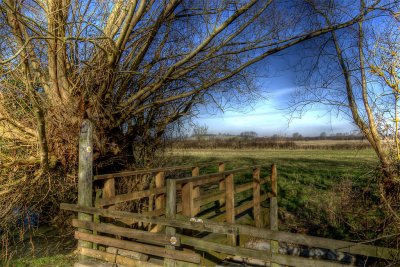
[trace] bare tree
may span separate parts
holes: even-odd
[[[364,17],[354,26],[341,31],[333,31],[320,42],[324,44],[315,63],[311,64],[312,70],[303,82],[308,85],[306,93],[300,88],[293,104],[294,110],[301,111],[306,106],[316,104],[322,104],[334,107],[350,116],[353,121],[369,142],[379,158],[383,170],[389,178],[391,171],[391,154],[385,147],[383,141],[390,119],[397,118],[397,104],[389,104],[392,96],[395,100],[398,88],[398,66],[396,62],[398,55],[398,26],[382,28],[377,27],[378,23],[387,23],[391,25],[398,22],[391,17],[387,17],[380,8],[378,13],[371,13],[369,17]],[[310,7],[320,14],[328,25],[332,25],[332,7],[309,0]],[[396,13],[396,5],[386,5],[385,7]],[[365,3],[361,0],[359,5],[362,10],[366,8]],[[385,35],[386,44],[380,40],[374,40],[374,32],[375,38],[382,39]],[[378,84],[378,80],[373,77],[381,79],[383,83]],[[389,28],[393,29],[391,33],[386,32]],[[392,129],[398,129],[397,123]],[[367,30],[369,37],[365,36]],[[397,137],[397,133],[391,136]],[[388,34],[392,37],[387,38]]]
[[[2,197],[0,217],[9,213],[16,202],[35,203],[44,198],[32,199],[38,195],[27,192],[35,188],[57,194],[56,199],[61,199],[72,195],[63,193],[75,185],[77,157],[77,139],[81,121],[86,117],[95,124],[96,165],[100,172],[129,164],[145,164],[152,157],[134,153],[139,146],[150,153],[154,152],[171,125],[188,115],[200,104],[214,102],[218,105],[221,99],[236,99],[243,103],[246,96],[251,96],[254,88],[252,83],[250,66],[273,54],[299,43],[357,23],[366,14],[379,7],[379,1],[375,1],[368,7],[349,15],[339,8],[335,10],[336,19],[328,23],[311,23],[318,15],[301,1],[262,1],[258,0],[236,1],[129,0],[103,1],[57,0],[42,1],[4,0],[0,2],[0,121],[1,141],[0,159],[2,165],[0,195],[9,197]]]
[[[382,176],[378,178],[378,182],[381,198],[390,212],[390,218],[395,220],[398,233],[400,222],[400,213],[398,209],[400,187],[399,172],[399,125],[398,108],[400,73],[399,49],[400,37],[398,14],[400,6],[395,2],[388,1],[380,8],[368,15],[362,15],[362,19],[355,25],[343,30],[333,31],[322,39],[323,47],[319,49],[319,54],[311,60],[307,59],[311,69],[303,81],[306,86],[297,91],[292,107],[294,111],[302,111],[312,105],[327,105],[347,115],[351,119],[371,145],[379,159]],[[309,0],[309,5],[328,25],[332,25],[334,17],[332,9],[338,8],[323,2]],[[359,7],[363,10],[367,9],[365,1],[359,0]]]

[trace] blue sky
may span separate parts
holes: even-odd
[[[257,132],[259,136],[270,136],[275,134],[291,136],[294,132],[298,132],[304,136],[317,136],[324,131],[328,134],[340,132],[350,132],[355,129],[352,123],[345,117],[339,114],[329,112],[325,107],[315,107],[300,118],[296,118],[291,120],[287,108],[293,92],[296,88],[296,74],[291,70],[290,65],[296,55],[290,51],[285,53],[271,58],[256,66],[256,68],[261,68],[263,64],[268,66],[268,77],[257,79],[267,99],[258,101],[252,108],[242,109],[243,110],[221,112],[217,114],[212,114],[205,112],[199,115],[195,122],[201,125],[207,125],[210,133],[225,133],[238,134],[244,131],[253,131]]]

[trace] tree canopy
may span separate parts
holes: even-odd
[[[365,2],[343,1],[320,1],[327,4],[330,9],[314,9],[311,0],[279,1],[269,0],[223,1],[169,0],[1,0],[0,5],[0,134],[0,159],[2,165],[0,195],[5,196],[0,202],[0,217],[10,212],[18,201],[36,203],[45,201],[42,196],[29,192],[48,190],[57,200],[72,196],[64,192],[75,185],[77,161],[77,145],[79,128],[83,119],[90,119],[95,127],[95,149],[96,167],[99,172],[129,165],[147,165],[166,132],[183,117],[189,116],[196,106],[206,103],[220,105],[222,101],[248,101],[255,91],[250,66],[282,50],[319,36],[354,25],[374,10],[385,8],[386,3],[377,0]],[[329,15],[329,20],[321,19],[321,12]]]

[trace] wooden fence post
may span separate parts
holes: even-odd
[[[225,179],[223,179],[219,181],[219,189],[220,191],[224,191],[225,189]],[[220,172],[224,172],[225,170],[225,163],[221,162],[222,163],[219,163],[218,167],[218,171]],[[223,207],[221,206],[225,203],[225,199],[223,198],[222,197],[219,201],[219,207]]]
[[[78,179],[78,205],[88,207],[93,207],[93,201],[92,197],[93,191],[92,185],[93,177],[93,127],[92,123],[88,120],[84,120],[82,124],[80,132],[79,145],[79,156]],[[92,215],[87,214],[83,213],[78,213],[78,219],[86,221],[92,221]],[[92,248],[92,244],[91,242],[79,240],[78,243],[78,247]],[[83,229],[79,229],[80,232],[91,233],[91,231]],[[83,256],[80,257],[84,258]]]
[[[110,179],[105,180],[104,184],[103,193],[103,198],[110,198],[115,197],[116,192],[115,185],[115,180],[114,178],[110,178]],[[113,204],[112,206],[107,207],[112,210],[113,209],[115,208]]]
[[[274,231],[278,231],[278,204],[277,199],[278,195],[277,182],[277,169],[275,164],[274,163],[271,167],[271,182],[272,196],[270,199],[270,229]],[[278,241],[274,240],[271,240],[271,247],[272,259],[273,257],[273,253],[278,253],[279,251],[279,245]],[[277,267],[281,265],[271,262],[271,267]]]
[[[235,210],[234,189],[234,178],[233,174],[230,174],[225,177],[225,182],[226,192],[225,196],[226,208],[226,222],[229,223],[234,224],[235,222]],[[237,238],[236,234],[227,234],[228,244],[235,246],[237,245]]]
[[[156,174],[155,181],[155,185],[156,189],[161,188],[165,186],[165,173],[163,172],[159,172]],[[165,194],[159,194],[161,195],[157,195],[155,199],[155,209],[157,210],[166,208],[165,207]]]
[[[158,213],[158,211],[164,209],[165,211],[165,195],[166,194],[162,193],[160,194],[156,194],[154,198],[155,198],[154,203],[155,201],[155,212]],[[156,173],[155,178],[155,187],[156,189],[163,188],[165,185],[165,172],[161,171]],[[163,227],[162,225],[156,225],[152,228],[150,223],[150,227],[149,231],[152,232],[158,232],[162,231]],[[153,196],[150,196],[149,203],[149,205],[152,205],[151,200]],[[149,211],[151,211],[150,208],[149,206]]]
[[[103,190],[99,188],[98,187],[95,191],[95,198],[94,207],[99,208],[98,202],[100,199],[103,193]],[[96,215],[93,215],[93,222],[98,223],[100,223],[100,217],[97,213]],[[99,245],[95,243],[93,243],[93,248],[94,250],[98,250],[99,249]],[[93,235],[97,235],[98,234],[97,231],[93,231]]]
[[[193,183],[191,182],[189,182],[182,185],[182,213],[184,216],[191,217],[195,216],[195,210],[194,203],[195,191],[193,187]]]
[[[253,169],[253,214],[255,223],[255,227],[262,227],[261,216],[261,209],[260,182],[260,169],[261,168],[257,167]]]
[[[115,183],[115,179],[114,178],[110,178],[105,180],[103,188],[103,198],[110,198],[115,197],[116,193]],[[108,209],[113,210],[115,210],[115,205],[112,205],[108,206]],[[110,222],[113,221],[109,218],[104,218],[105,222]]]
[[[194,186],[196,187],[193,187],[192,196],[192,200],[191,200],[193,203],[193,199],[198,198],[200,195],[200,187],[198,186]],[[200,174],[200,168],[197,166],[192,168],[192,175],[193,177],[201,175]],[[200,206],[196,207],[194,206],[194,202],[193,205],[193,214],[190,216],[194,216],[200,212]]]
[[[176,215],[176,180],[172,179],[168,179],[167,181],[166,192],[166,218],[169,219],[175,219]],[[172,267],[175,266],[176,262],[172,259],[165,258],[164,261],[164,266],[168,267]],[[164,232],[168,235],[175,236],[176,232],[176,229],[172,227],[168,226],[166,228],[166,232]],[[168,245],[167,244],[166,249],[174,250],[176,248],[172,245]]]

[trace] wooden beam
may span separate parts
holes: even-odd
[[[276,262],[282,265],[309,267],[319,266],[320,267],[344,267],[349,265],[342,264],[337,262],[332,262],[321,260],[317,260],[309,258],[300,257],[288,255],[273,254],[272,256],[264,250],[260,250],[244,248],[235,246],[231,246],[212,242],[197,238],[185,236],[180,236],[183,244],[195,247],[196,249],[207,252],[218,252],[230,255],[239,256],[245,258],[249,258],[262,260],[268,262],[272,259]]]
[[[89,207],[84,207],[73,204],[62,203],[60,206],[60,209],[78,212],[82,212],[92,214],[97,214],[101,216],[116,219],[124,219],[124,223],[129,224],[129,220],[132,224],[138,221],[159,224],[173,227],[189,229],[206,232],[213,233],[225,234],[229,233],[233,233],[237,231],[235,225],[217,223],[207,219],[206,223],[194,223],[190,222],[190,218],[180,215],[179,217],[177,214],[177,219],[167,219],[162,217],[146,215],[142,214],[123,211],[114,211],[105,209]]]
[[[225,193],[226,193],[225,197],[226,209],[226,222],[232,224],[236,223],[235,222],[235,209],[234,188],[234,178],[233,174],[230,174],[226,176],[225,181],[225,185],[226,189]],[[228,244],[235,245],[237,244],[237,235],[235,234],[228,234],[227,236],[228,240]]]
[[[226,175],[233,174],[243,171],[249,170],[253,168],[251,167],[242,167],[244,168],[239,168],[222,172],[218,173],[207,174],[201,175],[194,177],[185,177],[187,178],[176,179],[176,181],[177,185],[186,183],[192,181],[194,185],[200,185],[217,181],[220,179],[223,179]]]
[[[118,195],[113,196],[115,197],[104,198],[100,199],[98,204],[102,207],[133,200],[141,199],[146,197],[150,197],[152,195],[165,193],[165,187],[160,187],[162,188],[154,188],[146,190],[137,191],[129,193]]]
[[[193,216],[197,215],[200,211],[200,207],[199,205],[195,205],[193,201],[194,199],[200,196],[200,186],[195,186],[192,184],[193,189],[192,190],[191,201],[192,207],[191,216]],[[197,166],[192,168],[192,177],[199,176],[200,174],[200,168]],[[183,205],[183,200],[182,203]]]
[[[195,216],[195,212],[194,205],[195,207],[194,198],[194,193],[193,182],[189,182],[187,183],[182,185],[182,213],[184,216],[191,217]]]
[[[250,183],[247,183],[235,186],[235,194],[236,194],[249,190],[253,188],[253,182],[248,182]]]
[[[94,258],[112,263],[119,265],[130,267],[158,267],[160,266],[146,261],[143,261],[131,258],[102,251],[86,248],[79,248],[78,251],[81,255],[83,255]]]
[[[223,253],[230,255],[236,255],[258,259],[265,260],[269,260],[270,256],[266,252],[268,251],[263,251],[235,246],[227,245],[208,241],[198,238],[185,236],[183,235],[178,235],[181,239],[182,244],[189,245],[187,246],[192,246],[197,249],[208,252],[213,251]]]
[[[195,263],[199,263],[201,258],[198,254],[192,252],[172,250],[157,246],[134,242],[133,241],[121,240],[109,237],[103,236],[97,236],[90,234],[78,232],[75,232],[75,238],[79,240],[83,240],[93,242],[104,245],[138,252],[146,254],[151,255],[162,257],[169,259],[174,259],[189,262]]]
[[[91,122],[87,119],[83,121],[80,132],[79,143],[79,156],[78,179],[78,205],[86,207],[92,207],[93,205],[93,141],[93,126]],[[84,213],[78,213],[78,219],[86,221],[92,221],[92,215]],[[92,248],[93,244],[91,242],[83,241],[78,241],[78,247]],[[85,229],[80,229],[78,230],[86,233],[90,233],[92,232]]]
[[[95,223],[87,221],[83,221],[75,219],[72,220],[72,225],[78,228],[82,228],[112,235],[119,236],[146,241],[148,240],[152,243],[160,245],[165,245],[170,244],[170,239],[172,236],[164,234],[155,233],[151,233],[147,231],[145,231],[116,226],[112,224],[100,223]],[[177,238],[175,246],[179,246],[181,241]]]
[[[270,217],[270,229],[274,231],[278,231],[278,202],[277,198],[278,194],[277,183],[277,172],[276,165],[272,163],[271,170],[271,190],[273,197],[270,198],[270,207],[269,211]],[[270,241],[271,251],[273,253],[278,253],[279,249],[279,242],[276,240],[272,240]],[[279,267],[278,263],[272,262],[271,263],[271,267]]]
[[[175,219],[176,215],[176,180],[172,179],[168,179],[167,182],[167,190],[166,211],[166,219]],[[175,236],[176,234],[176,230],[174,227],[168,226],[166,228],[166,234],[168,235]],[[168,267],[172,267],[175,266],[176,262],[172,259],[165,259],[164,262],[164,266]],[[174,246],[168,245],[164,248],[171,250],[174,250],[175,248]]]
[[[165,212],[165,193],[162,193],[155,196],[155,207],[156,211],[162,211],[162,214],[166,213]],[[157,172],[156,176],[155,177],[155,185],[156,189],[165,188],[165,172]],[[149,231],[154,232],[159,232],[163,230],[163,227],[160,225],[156,225]]]
[[[117,178],[136,175],[150,174],[154,174],[160,172],[169,172],[183,170],[190,170],[194,167],[203,167],[213,165],[211,164],[215,164],[211,162],[210,163],[198,164],[196,164],[196,166],[191,165],[166,167],[149,169],[142,169],[130,171],[118,172],[119,173],[102,174],[94,176],[94,181],[113,178]]]
[[[253,171],[253,215],[256,228],[257,227],[262,227],[261,214],[261,197],[260,172],[260,168],[254,168]]]
[[[194,201],[193,201],[195,206],[202,206],[215,201],[219,200],[225,196],[225,189],[224,191],[220,191],[214,192],[210,194],[204,195],[200,197],[194,199]],[[225,184],[224,185],[225,187]]]
[[[225,172],[226,168],[226,166],[224,162],[220,162],[218,166],[218,172],[223,173],[221,172]],[[225,179],[221,179],[219,182],[219,190],[223,192],[225,192]],[[219,202],[219,208],[223,206],[225,203],[225,199],[224,195],[220,197]]]

